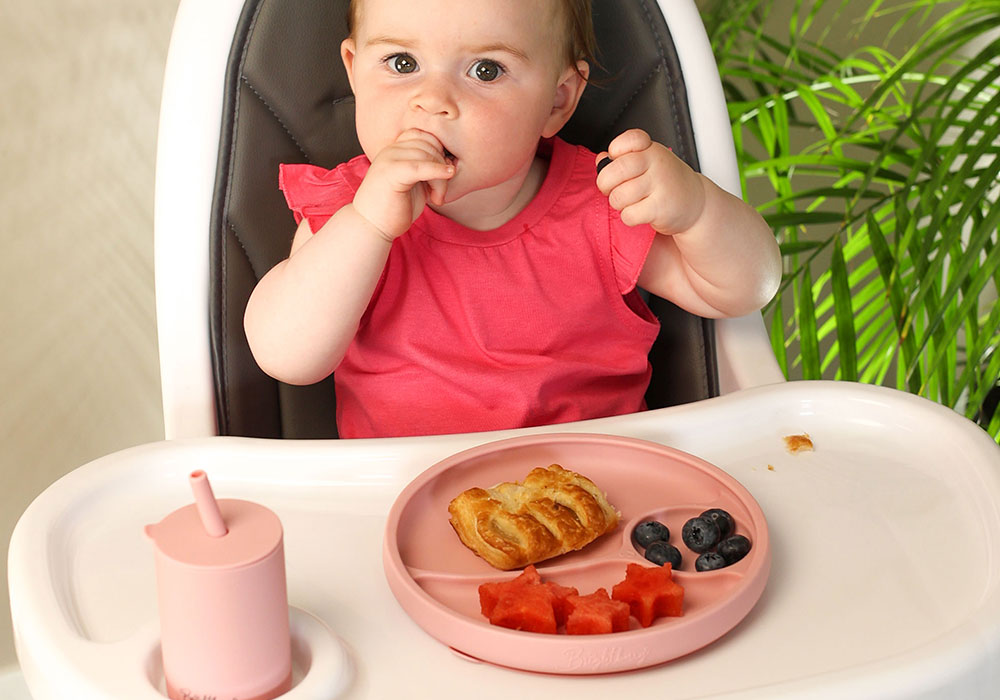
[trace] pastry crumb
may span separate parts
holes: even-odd
[[[770,471],[775,471],[775,469],[773,465],[769,464],[768,463],[767,468]]]
[[[787,451],[793,454],[805,451],[814,451],[814,446],[809,434],[804,433],[795,435],[788,435],[784,437]]]

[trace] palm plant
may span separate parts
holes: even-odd
[[[777,359],[788,377],[841,379],[889,385],[931,398],[977,419],[1000,442],[1000,412],[982,410],[1000,377],[1000,308],[995,299],[1000,280],[1000,199],[997,185],[1000,166],[1000,0],[911,0],[890,7],[884,0],[796,0],[790,15],[777,22],[772,0],[700,0],[727,94],[745,192],[773,227],[786,260],[782,288],[765,313]],[[862,30],[882,23],[879,45],[864,45]],[[896,56],[886,46],[904,44]],[[847,23],[848,32],[831,29]]]

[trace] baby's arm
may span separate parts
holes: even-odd
[[[691,312],[706,317],[740,316],[759,309],[771,299],[780,283],[781,271],[780,253],[772,231],[754,209],[693,170],[662,145],[654,142],[642,130],[630,130],[617,137],[608,147],[613,162],[601,170],[596,183],[627,225],[649,224],[662,235],[656,236],[639,278],[639,285],[654,294],[670,300]]]
[[[394,239],[404,234],[429,201],[443,201],[448,180],[455,170],[442,158],[443,147],[425,132],[408,131],[377,155],[351,203],[343,207],[314,235],[305,219],[297,228],[289,258],[272,268],[255,287],[245,311],[244,325],[250,348],[260,367],[271,376],[290,384],[310,384],[322,380],[335,370],[345,355],[380,277]]]

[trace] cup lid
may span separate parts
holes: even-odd
[[[190,504],[173,511],[157,524],[146,526],[145,532],[161,554],[179,563],[191,566],[217,568],[234,568],[252,564],[270,555],[282,542],[283,533],[280,521],[272,511],[259,504],[239,499],[219,499],[217,503],[229,532],[221,536],[212,536],[206,530],[195,504]]]

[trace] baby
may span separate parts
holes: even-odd
[[[589,0],[351,0],[351,32],[340,51],[355,96],[357,134],[364,154],[331,171],[307,165],[282,165],[279,183],[299,223],[289,256],[261,278],[246,307],[245,328],[254,357],[267,374],[291,384],[312,384],[335,372],[338,429],[342,438],[480,431],[556,423],[640,411],[651,373],[647,357],[659,325],[638,294],[638,286],[704,317],[738,316],[760,309],[774,294],[780,278],[780,256],[772,233],[755,210],[711,183],[639,129],[621,133],[598,155],[555,137],[574,112],[586,84],[594,43]]]

